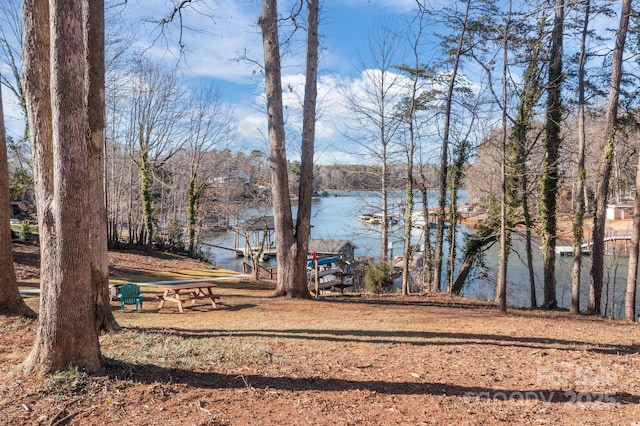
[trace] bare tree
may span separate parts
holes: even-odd
[[[220,101],[221,97],[220,92],[210,89],[193,92],[188,114],[188,128],[185,147],[187,151],[189,159],[188,169],[186,206],[187,214],[187,227],[186,231],[188,252],[193,257],[196,253],[196,227],[198,222],[201,199],[216,167],[203,167],[203,159],[207,154],[212,155],[214,147],[227,145],[235,137],[235,126],[230,110],[223,108]]]
[[[431,286],[431,291],[440,291],[443,257],[444,232],[446,215],[447,194],[448,180],[448,169],[449,161],[448,157],[454,90],[456,85],[456,81],[464,48],[466,35],[468,30],[468,24],[471,6],[471,0],[464,1],[464,10],[460,17],[456,18],[460,23],[459,33],[457,39],[457,46],[454,48],[452,56],[452,67],[449,74],[447,91],[445,97],[444,120],[442,138],[442,143],[440,161],[440,173],[438,189],[439,190],[438,203],[438,219],[436,227],[436,237],[434,252],[434,269],[433,280]]]
[[[145,231],[144,245],[151,249],[154,240],[156,221],[152,200],[152,187],[155,173],[171,158],[182,144],[179,125],[184,117],[184,103],[186,91],[179,83],[175,72],[164,69],[158,64],[154,64],[144,59],[141,59],[136,63],[131,83],[130,136],[132,145],[130,156],[138,170],[141,207]]]
[[[501,145],[502,149],[501,162],[501,172],[502,176],[501,189],[500,236],[500,253],[498,279],[496,289],[496,301],[499,305],[501,313],[507,313],[507,302],[506,298],[507,286],[507,274],[508,258],[510,247],[510,233],[507,214],[507,182],[508,178],[507,173],[507,141],[508,137],[507,120],[508,116],[507,111],[508,51],[512,14],[512,1],[510,0],[509,3],[506,23],[504,28],[503,39],[502,98],[502,114]]]
[[[596,208],[594,218],[591,277],[589,299],[587,311],[592,314],[599,314],[601,310],[601,300],[603,285],[603,268],[605,223],[613,156],[615,146],[618,105],[622,75],[623,55],[631,11],[631,0],[622,0],[620,20],[617,32],[611,68],[611,78],[608,104],[606,111],[604,134],[605,140],[602,146],[602,155],[596,194]]]
[[[373,159],[379,167],[381,224],[380,223],[381,236],[380,261],[384,263],[388,262],[389,248],[389,221],[390,165],[397,155],[394,143],[398,136],[398,130],[402,121],[397,118],[395,109],[402,100],[400,96],[402,92],[403,79],[401,74],[392,72],[401,41],[393,33],[387,24],[377,25],[369,41],[369,48],[372,60],[371,64],[362,64],[362,77],[365,89],[345,92],[346,107],[351,113],[351,123],[346,135],[366,156]]]
[[[26,305],[19,292],[17,284],[13,261],[11,230],[10,224],[9,187],[9,177],[7,155],[5,137],[4,118],[2,104],[2,87],[0,84],[0,228],[2,232],[0,236],[0,315],[10,315],[32,317],[36,315],[34,311]]]
[[[11,71],[12,81],[5,75],[0,75],[0,83],[10,90],[16,98],[25,118],[27,114],[25,96],[22,81],[22,54],[20,50],[23,43],[23,35],[20,8],[19,2],[14,0],[2,0],[0,3],[0,24],[0,59]],[[22,141],[26,142],[29,136],[29,132],[26,120],[24,130]]]
[[[547,106],[544,143],[546,154],[544,160],[543,174],[541,178],[542,192],[540,204],[541,240],[543,252],[544,274],[544,301],[543,306],[548,309],[552,309],[557,306],[556,291],[555,266],[556,230],[557,232],[556,211],[558,186],[560,178],[559,152],[562,140],[560,127],[562,115],[561,94],[561,84],[563,79],[562,66],[563,32],[565,9],[565,0],[555,0],[555,14],[551,39],[551,46],[547,98]]]
[[[410,286],[411,262],[414,250],[411,240],[413,225],[412,221],[414,208],[414,159],[416,147],[416,142],[418,138],[416,120],[418,111],[424,106],[420,94],[421,86],[420,82],[423,72],[423,68],[420,63],[419,47],[423,30],[423,14],[421,10],[416,20],[416,30],[411,35],[411,44],[414,63],[410,66],[401,66],[400,69],[406,72],[409,77],[408,95],[399,106],[399,114],[404,122],[406,127],[407,138],[406,157],[407,162],[406,169],[406,187],[403,238],[402,280],[401,295],[408,295],[411,291]],[[426,221],[428,216],[424,216]]]
[[[271,174],[278,269],[277,284],[273,295],[297,298],[310,298],[306,277],[306,266],[310,229],[311,201],[313,178],[313,165],[317,87],[318,41],[318,21],[319,5],[317,0],[306,0],[307,8],[306,78],[303,111],[303,122],[301,152],[301,167],[297,218],[294,225],[291,210],[288,180],[282,95],[280,51],[277,11],[277,0],[263,0],[263,8],[258,22],[262,31],[264,48],[265,84],[268,119],[268,134],[270,150]]]
[[[570,312],[576,314],[580,312],[580,296],[582,257],[582,247],[584,232],[585,198],[584,194],[586,178],[585,159],[586,132],[585,125],[585,82],[586,44],[589,31],[591,2],[588,0],[584,0],[584,17],[583,26],[580,43],[580,52],[578,68],[578,147],[576,193],[576,205],[573,220],[573,243],[572,286],[572,291]]]
[[[638,156],[636,179],[636,184],[634,202],[634,208],[633,223],[631,233],[631,244],[629,250],[629,254],[627,278],[625,297],[625,319],[629,321],[636,321],[636,301],[637,285],[638,263],[640,244],[640,156]]]
[[[22,365],[23,372],[39,374],[62,370],[74,365],[93,373],[104,371],[96,324],[95,287],[91,285],[92,243],[89,238],[91,222],[88,218],[90,186],[86,185],[89,168],[88,150],[86,141],[87,123],[85,75],[86,67],[83,9],[83,0],[38,0],[28,0],[24,4],[25,46],[25,87],[36,168],[36,188],[41,248],[41,290],[40,315],[36,337],[32,351]]]

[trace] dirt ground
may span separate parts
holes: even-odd
[[[492,304],[437,294],[409,296],[329,295],[317,300],[270,299],[271,285],[237,280],[221,283],[217,292],[223,296],[218,310],[204,304],[188,308],[181,314],[172,306],[158,311],[152,288],[144,287],[147,295],[141,312],[121,312],[113,301],[114,315],[124,331],[101,336],[101,347],[106,363],[106,374],[95,378],[72,369],[43,378],[15,376],[13,371],[30,351],[37,326],[35,322],[0,317],[0,424],[17,425],[443,425],[533,424],[640,425],[640,333],[637,325],[584,316],[573,317],[562,311],[546,312],[510,309],[508,316],[500,315]],[[222,273],[198,262],[169,256],[149,256],[136,252],[111,252],[110,261],[113,280],[199,276]],[[16,272],[26,288],[37,278],[37,251],[31,246],[15,245]],[[28,297],[26,302],[37,309],[38,298]]]

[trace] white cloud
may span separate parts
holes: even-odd
[[[6,135],[18,140],[23,136],[24,126],[24,120],[25,120],[17,99],[10,90],[3,86],[2,87],[2,105],[4,117],[4,122]],[[2,73],[9,72],[6,70],[1,70]]]
[[[147,31],[147,35],[139,42],[138,47],[153,57],[160,59],[169,57],[180,58],[180,42],[184,47],[184,59],[188,73],[197,77],[206,77],[245,84],[251,81],[254,74],[260,68],[256,64],[262,61],[262,42],[260,32],[256,25],[259,9],[242,8],[242,3],[231,0],[221,0],[214,2],[194,2],[182,12],[182,29],[177,19],[165,26],[163,34],[157,22],[167,17],[172,8],[171,4],[163,2],[159,6],[157,0],[138,0],[137,7],[131,7],[131,21],[140,23],[141,30]],[[242,56],[249,60],[239,60]]]

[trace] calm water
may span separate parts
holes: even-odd
[[[361,224],[357,219],[360,214],[380,211],[378,194],[366,192],[351,192],[347,193],[332,193],[328,196],[313,199],[311,238],[346,239],[352,241],[357,247],[356,256],[380,258],[380,230],[378,226]],[[529,283],[523,238],[513,235],[513,251],[510,256],[507,274],[507,297],[509,305],[518,306],[529,306]],[[619,255],[605,256],[605,289],[602,299],[608,313],[614,300],[614,316],[619,317],[623,314],[627,267],[627,258]],[[495,244],[486,254],[483,268],[476,268],[467,281],[463,290],[465,296],[483,300],[494,300],[497,274],[499,244]],[[556,271],[558,305],[565,308],[569,308],[571,293],[571,256],[557,256]],[[241,260],[229,250],[210,248],[213,263],[220,267],[238,271],[242,269]],[[543,276],[541,252],[538,246],[534,245],[534,260],[536,279],[536,290],[538,305],[543,302]],[[581,307],[586,307],[588,296],[589,274],[591,266],[590,257],[583,257]],[[402,252],[402,233],[401,224],[391,229],[390,244],[394,255]],[[213,235],[207,238],[204,242],[229,247],[233,247],[233,234],[229,232]],[[404,194],[399,192],[392,195],[388,206],[393,210]],[[412,244],[422,242],[422,230],[415,229],[412,234]],[[460,227],[457,237],[458,248],[462,248],[463,232],[471,232],[466,227]],[[436,206],[435,193],[428,205]],[[460,201],[464,201],[466,193],[462,192]],[[570,245],[570,242],[559,242],[559,245]]]

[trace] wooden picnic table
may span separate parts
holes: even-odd
[[[181,280],[179,284],[161,284],[160,286],[164,288],[164,294],[156,296],[160,299],[158,309],[162,308],[165,302],[172,302],[177,303],[180,314],[183,312],[183,307],[185,302],[192,301],[194,305],[196,300],[205,299],[210,299],[213,309],[217,308],[216,302],[221,296],[213,293],[211,290],[217,286],[210,281],[196,280],[189,282],[186,280]]]

